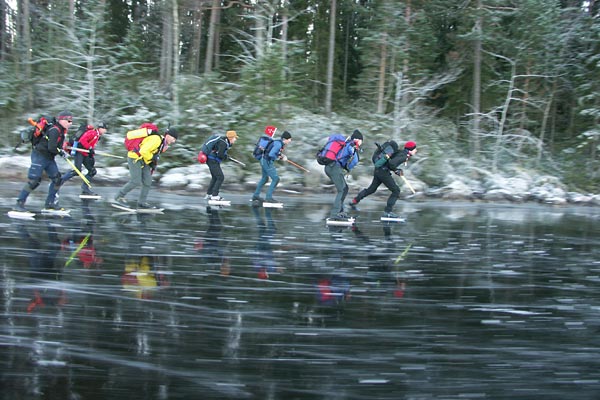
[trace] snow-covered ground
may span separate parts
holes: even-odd
[[[443,185],[439,187],[430,187],[410,173],[410,168],[406,173],[406,177],[417,193],[413,196],[407,187],[402,187],[401,197],[410,196],[414,199],[424,200],[430,198],[449,200],[464,200],[498,202],[534,202],[557,205],[570,204],[582,204],[600,207],[600,194],[571,192],[555,177],[548,175],[535,175],[528,171],[518,172],[509,177],[498,174],[484,173],[477,179],[469,178],[462,174],[454,174],[450,172],[445,176]],[[169,169],[159,168],[154,178],[157,185],[164,189],[195,191],[202,192],[210,180],[208,168],[204,165],[195,163],[188,166]],[[333,188],[322,167],[314,161],[304,164],[312,173],[304,174],[287,165],[281,165],[278,170],[282,179],[277,190],[294,190],[309,193],[333,192]],[[229,163],[223,167],[226,178],[223,189],[229,192],[251,192],[260,178],[256,168],[243,168]],[[30,162],[29,155],[0,156],[0,179],[13,181],[25,181]],[[126,162],[119,166],[106,167],[99,161],[97,165],[98,173],[94,180],[95,185],[119,185],[125,183],[129,177]],[[349,198],[356,195],[361,188],[368,186],[371,179],[371,166],[359,168],[360,173],[354,172],[347,177],[349,188]],[[58,159],[60,171],[67,171],[69,167],[65,161]],[[386,196],[390,193],[382,186],[374,196]]]

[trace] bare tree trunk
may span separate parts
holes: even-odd
[[[255,7],[256,12],[254,22],[255,20],[255,29],[254,40],[256,59],[261,60],[264,56],[266,45],[265,46],[266,38],[266,15],[263,14],[264,9],[260,7]]]
[[[554,145],[555,135],[556,134],[557,110],[556,102],[555,100],[552,104],[552,109],[550,115],[551,115],[550,132],[549,141],[549,145],[553,146]],[[556,89],[554,89],[553,92],[556,92]]]
[[[75,14],[74,16],[75,10],[75,0],[69,0],[69,8],[68,6],[69,12],[68,21],[68,25],[70,29],[74,29],[75,25]]]
[[[172,35],[173,31],[172,25],[172,15],[166,9],[163,13],[162,41],[161,48],[160,71],[160,83],[161,87],[168,90],[172,81],[172,59],[173,39]]]
[[[270,3],[269,6],[269,12],[267,18],[265,22],[267,27],[266,32],[266,42],[267,46],[270,46],[273,42],[274,23],[273,25],[274,16],[277,14],[275,9]]]
[[[173,63],[172,67],[173,73],[172,95],[173,97],[174,115],[175,123],[177,123],[179,119],[179,108],[178,85],[180,63],[179,42],[179,25],[178,2],[177,0],[172,0],[172,17],[173,23],[172,32],[173,38],[172,43]]]
[[[384,107],[385,85],[385,81],[387,66],[387,33],[384,32],[382,36],[382,41],[380,47],[380,53],[379,74],[378,83],[377,106],[377,114],[384,114]]]
[[[87,115],[87,122],[89,123],[93,122],[95,103],[95,86],[94,63],[96,44],[96,36],[98,27],[97,24],[98,13],[94,13],[90,34],[90,41],[89,46],[85,47],[88,49],[88,57],[86,57],[86,77],[88,88]]]
[[[132,18],[134,23],[139,23],[140,19],[141,20],[145,10],[145,5],[142,4],[142,1],[136,0],[137,1],[132,1]]]
[[[553,84],[553,89],[548,100],[544,111],[541,128],[540,137],[538,143],[537,155],[536,160],[536,167],[540,165],[543,154],[543,146],[545,137],[545,133],[547,128],[549,116],[554,102],[554,91],[556,87],[555,81]]]
[[[286,83],[288,78],[286,66],[287,64],[288,51],[287,47],[288,33],[288,15],[287,10],[288,2],[287,0],[283,0],[282,4],[281,17],[282,18],[281,29],[282,51],[281,50],[282,63],[283,69],[282,67],[281,74],[282,82]],[[285,101],[280,101],[282,102],[278,102],[279,110],[282,115],[285,111]]]
[[[528,76],[524,79],[522,95],[523,102],[522,100],[521,113],[519,123],[519,129],[523,130],[527,129],[527,105],[529,97],[529,90],[531,79]],[[531,71],[531,61],[528,61],[526,69],[526,75],[530,75]]]
[[[216,41],[216,35],[219,13],[220,0],[213,0],[211,11],[210,16],[211,14],[208,32],[207,45],[205,59],[205,64],[204,73],[211,73],[213,68],[213,60]]]
[[[281,32],[282,48],[282,52],[283,66],[287,65],[287,55],[288,51],[287,47],[288,33],[288,17],[287,8],[288,2],[287,0],[283,0],[281,13],[282,21]],[[286,71],[284,67],[283,71],[283,76],[284,82],[286,79]]]
[[[402,117],[401,109],[402,95],[403,73],[398,71],[395,75],[396,79],[396,88],[394,102],[394,113],[393,136],[398,139],[401,135]]]
[[[496,172],[498,167],[499,155],[501,151],[502,144],[504,132],[508,115],[508,112],[514,89],[516,76],[516,63],[504,57],[500,57],[510,62],[511,68],[511,77],[504,104],[501,109],[501,118],[499,124],[497,133],[496,144],[493,153],[494,154],[492,166],[493,168],[493,172]]]
[[[0,0],[0,16],[1,20],[0,21],[0,61],[5,61],[7,57],[8,47],[8,31],[6,23],[7,19],[7,13],[8,7],[5,0]]]
[[[219,70],[220,66],[220,56],[219,58],[220,50],[220,37],[221,27],[220,23],[221,15],[221,8],[216,10],[217,20],[218,22],[216,26],[215,33],[214,41],[213,64],[213,69]]]
[[[31,81],[32,77],[32,53],[28,50],[32,48],[30,18],[30,1],[18,2],[19,7],[23,8],[17,13],[21,16],[20,20],[21,30],[20,30],[22,39],[21,42],[20,53],[23,58],[23,64],[25,65],[24,76],[24,80],[26,83]],[[29,90],[25,91],[25,107],[29,109],[33,107],[34,100],[33,95],[33,91]]]
[[[195,10],[193,12],[193,36],[191,53],[190,68],[190,73],[194,74],[198,74],[200,71],[200,54],[202,43],[202,35],[203,11],[200,5],[197,5]]]
[[[473,115],[472,119],[471,146],[471,156],[476,159],[479,157],[480,151],[480,142],[479,135],[480,131],[481,105],[481,73],[482,51],[482,44],[481,40],[483,23],[481,14],[482,6],[481,0],[478,0],[477,5],[477,17],[474,30],[475,30],[475,35],[473,60],[473,82],[472,103]]]
[[[412,22],[411,16],[412,12],[412,5],[411,0],[406,1],[405,16],[406,26],[410,29]],[[402,67],[402,79],[404,80],[408,79],[409,73],[409,58],[406,56],[402,62],[403,66]],[[406,93],[400,100],[405,107],[411,102],[410,94]],[[405,54],[409,55],[410,47],[410,43],[407,37],[405,44],[404,43]]]
[[[343,88],[344,93],[346,93],[347,89],[348,73],[349,53],[350,33],[350,29],[351,23],[353,19],[354,14],[352,13],[346,19],[347,23],[346,24],[345,36],[344,53]]]
[[[327,68],[326,88],[325,111],[326,115],[330,115],[332,108],[333,77],[335,47],[336,16],[337,13],[336,8],[336,0],[331,0],[330,15],[329,45],[328,53]]]

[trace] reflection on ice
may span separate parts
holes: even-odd
[[[0,334],[3,396],[13,399],[41,398],[51,392],[55,398],[117,399],[140,398],[350,398],[373,399],[483,397],[489,398],[566,397],[576,387],[579,398],[594,398],[600,390],[597,374],[598,324],[598,227],[584,216],[537,207],[502,211],[495,207],[470,205],[466,207],[407,205],[405,224],[382,224],[366,202],[355,227],[329,230],[323,222],[326,214],[321,205],[289,201],[284,209],[253,208],[249,205],[208,209],[195,205],[153,216],[119,215],[101,204],[72,211],[72,218],[1,222],[3,262],[1,272],[3,323]]]

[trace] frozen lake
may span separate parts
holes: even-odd
[[[62,204],[73,209],[71,218],[39,218],[34,221],[10,220],[6,215],[17,191],[3,191],[1,284],[0,379],[3,399],[204,399],[243,398],[266,399],[455,399],[459,398],[554,399],[597,399],[600,393],[600,213],[594,208],[564,208],[536,205],[502,205],[399,202],[396,211],[406,217],[406,224],[383,224],[378,220],[385,201],[372,198],[363,204],[355,228],[328,229],[324,224],[333,197],[275,196],[286,201],[285,209],[252,208],[246,196],[228,196],[235,206],[209,211],[198,197],[152,192],[149,198],[170,209],[157,216],[121,214],[104,202],[81,203],[73,185],[63,193]],[[39,205],[45,196],[45,185],[32,194],[29,206]]]

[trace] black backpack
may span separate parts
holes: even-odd
[[[376,144],[377,148],[373,154],[372,158],[372,162],[373,162],[376,168],[384,166],[387,162],[398,149],[398,145],[395,141],[391,140],[383,143],[382,145]]]
[[[50,116],[42,115],[36,121],[29,117],[28,122],[33,126],[24,130],[20,133],[22,143],[30,143],[35,147],[45,135],[48,130],[54,125],[56,124],[55,118]]]
[[[89,130],[93,129],[95,128],[91,125],[86,124],[88,123],[81,123],[76,132],[72,135],[69,135],[69,146],[73,147],[75,142],[78,142],[83,134]]]

